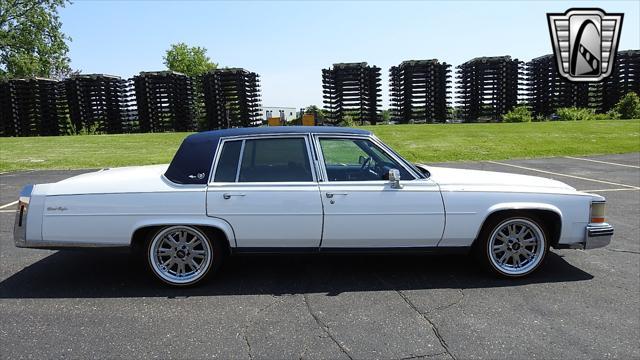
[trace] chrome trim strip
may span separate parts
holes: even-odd
[[[80,242],[58,241],[39,241],[35,242],[31,242],[25,246],[20,246],[20,247],[33,248],[37,249],[40,248],[44,249],[53,248],[96,248],[119,247],[127,247],[130,245],[125,243],[120,244],[104,243],[92,243]]]
[[[245,144],[247,140],[269,139],[278,138],[304,138],[309,164],[312,176],[312,181],[302,183],[311,183],[316,184],[318,178],[314,166],[314,161],[311,152],[310,144],[311,140],[308,133],[293,134],[285,133],[283,134],[272,134],[266,135],[262,134],[258,135],[243,135],[224,137],[220,138],[219,142],[213,162],[211,173],[208,184],[209,186],[217,184],[250,184],[248,183],[239,182],[240,167],[241,165],[244,152]],[[242,142],[235,182],[215,182],[215,174],[223,147],[227,141],[242,141]],[[252,182],[254,183],[273,184],[272,182]],[[288,184],[295,183],[293,182],[279,182]]]
[[[246,142],[246,140],[242,140],[240,149],[239,154],[236,171],[235,180],[236,184],[239,180],[239,178],[241,167],[242,162],[244,154]],[[217,168],[217,162],[216,164],[216,170]],[[215,181],[215,177],[214,175],[214,179]],[[222,153],[222,151],[219,152]]]

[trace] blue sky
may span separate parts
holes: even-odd
[[[300,107],[312,104],[322,105],[321,69],[338,62],[366,62],[382,67],[382,86],[383,108],[388,105],[388,68],[405,60],[437,58],[455,66],[474,57],[508,55],[526,60],[552,52],[546,19],[546,12],[562,12],[571,7],[601,7],[607,12],[625,12],[619,49],[640,49],[640,1],[568,2],[564,1],[510,2],[505,1],[483,2],[450,1],[446,2],[341,2],[335,1],[319,2],[268,2],[238,1],[234,2],[104,1],[77,1],[60,11],[63,29],[73,40],[70,45],[72,67],[86,73],[105,73],[129,77],[139,72],[165,69],[162,58],[171,43],[179,42],[206,47],[211,59],[223,66],[246,68],[261,74],[262,102],[264,106],[289,106]]]

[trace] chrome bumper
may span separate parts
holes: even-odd
[[[607,246],[611,241],[612,237],[614,233],[614,227],[607,223],[602,224],[591,224],[586,227],[586,234],[585,238],[584,249],[591,249],[603,247]]]
[[[28,210],[32,189],[33,191],[33,185],[26,185],[21,191],[18,203],[14,225],[14,242],[16,247],[28,247],[26,239],[27,219]]]

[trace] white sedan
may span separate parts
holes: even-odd
[[[182,286],[195,284],[218,269],[226,255],[247,252],[399,252],[473,252],[487,269],[501,276],[520,277],[531,273],[541,265],[550,247],[587,249],[605,246],[611,241],[613,229],[605,220],[605,200],[602,196],[577,191],[564,183],[544,178],[503,173],[443,168],[410,164],[368,131],[344,128],[320,127],[272,127],[266,128],[231,129],[198,133],[187,137],[169,165],[162,165],[106,169],[73,177],[56,183],[29,185],[21,191],[14,231],[15,246],[35,248],[106,247],[129,246],[143,248],[151,273],[169,285]]]

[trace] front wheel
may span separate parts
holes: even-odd
[[[535,271],[542,263],[549,249],[547,237],[543,228],[537,219],[526,216],[519,216],[497,219],[493,221],[485,227],[479,239],[481,242],[477,248],[478,254],[483,263],[491,270],[499,275],[512,278],[523,277]]]
[[[187,286],[192,285],[203,280],[211,270],[217,268],[221,259],[221,253],[219,247],[214,244],[205,233],[194,227],[181,225],[165,227],[155,234],[148,243],[147,252],[147,259],[151,271],[158,279],[172,286]]]

